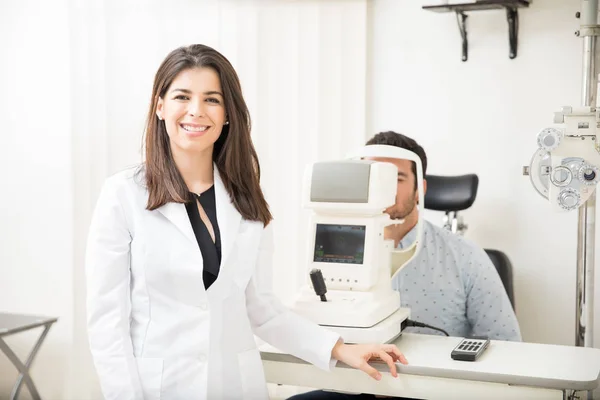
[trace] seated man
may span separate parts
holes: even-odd
[[[517,319],[501,280],[493,264],[483,249],[465,238],[423,220],[423,246],[418,254],[405,266],[392,283],[393,287],[400,292],[402,307],[411,308],[411,319],[445,330],[449,335],[460,337],[482,336],[496,340],[521,341],[521,335]],[[387,159],[375,159],[379,161],[391,162],[398,167],[398,192],[395,205],[384,211],[394,219],[405,219],[405,223],[388,227],[385,233],[386,239],[393,239],[397,249],[409,246],[415,239],[418,219],[416,169],[415,164],[409,160]],[[412,139],[394,132],[381,132],[368,141],[367,145],[388,145],[400,147],[414,152],[421,159],[424,176],[427,168],[427,159],[424,149]],[[315,391],[294,396],[289,400],[344,399],[374,399],[373,395],[353,395],[332,392]],[[426,328],[406,328],[404,332],[443,334]],[[426,191],[426,180],[422,184]]]

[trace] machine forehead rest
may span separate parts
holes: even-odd
[[[426,209],[441,211],[461,211],[469,208],[474,202],[477,194],[478,184],[478,176],[474,174],[469,174],[458,176],[448,176],[426,175],[427,185],[427,190],[424,200]]]
[[[372,161],[357,160],[349,161],[324,162],[316,163],[313,167],[310,196],[311,202],[344,203],[368,203],[369,199],[369,185]]]

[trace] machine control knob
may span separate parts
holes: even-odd
[[[553,169],[551,175],[551,179],[553,184],[560,187],[566,186],[570,184],[572,180],[573,176],[572,172],[568,167],[564,166],[558,166]]]
[[[559,130],[554,128],[546,128],[539,133],[537,139],[539,147],[547,151],[551,151],[555,149],[559,146],[561,141],[563,137],[563,133]]]
[[[312,269],[310,273],[311,282],[312,282],[315,293],[321,298],[321,301],[326,302],[327,300],[326,295],[327,289],[322,273],[320,269]]]
[[[561,191],[558,196],[558,202],[561,207],[565,210],[572,210],[578,207],[580,202],[580,197],[579,193],[574,189],[568,188]]]
[[[593,185],[597,183],[599,179],[599,175],[598,168],[594,166],[587,164],[583,164],[579,170],[578,178],[583,184],[588,185]]]

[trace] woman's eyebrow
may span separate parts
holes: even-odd
[[[172,89],[171,92],[181,92],[187,94],[192,94],[192,91],[188,89],[176,88],[174,89]],[[203,92],[204,95],[212,95],[216,94],[222,96],[224,95],[220,92],[216,90],[211,90],[209,91]]]

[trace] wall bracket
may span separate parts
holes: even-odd
[[[423,9],[436,12],[455,12],[462,41],[462,61],[468,61],[468,56],[467,11],[475,11],[501,9],[505,9],[508,25],[509,47],[509,59],[516,59],[518,46],[518,25],[519,21],[518,14],[518,8],[524,8],[529,6],[529,0],[478,0],[465,3],[446,4],[442,5],[423,6]]]

